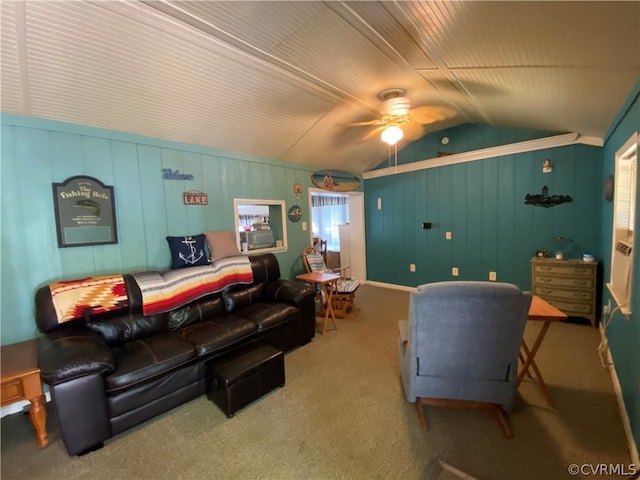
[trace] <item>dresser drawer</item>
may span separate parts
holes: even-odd
[[[543,265],[537,264],[533,266],[535,274],[559,275],[563,276],[580,277],[593,277],[594,275],[595,269],[588,267],[565,265]]]
[[[545,298],[550,297],[561,299],[567,299],[573,301],[588,301],[590,302],[594,300],[594,290],[565,290],[557,288],[549,288],[536,285],[534,288],[534,294]]]
[[[554,286],[566,287],[580,289],[593,289],[595,285],[595,279],[591,277],[584,278],[558,277],[542,275],[536,275],[534,280],[536,285],[543,286],[545,285]]]
[[[2,383],[1,388],[1,404],[4,406],[15,402],[21,400],[25,399],[25,392],[24,385],[22,379],[18,378],[16,379],[12,379]]]

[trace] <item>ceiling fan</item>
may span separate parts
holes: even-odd
[[[364,141],[380,133],[382,140],[390,145],[395,145],[400,139],[414,140],[424,135],[425,131],[423,125],[430,124],[446,119],[454,114],[453,110],[445,107],[424,106],[411,109],[411,101],[405,95],[405,90],[395,88],[382,91],[378,96],[383,102],[380,119],[362,122],[351,123],[350,126],[366,126],[377,125],[377,127],[368,133],[364,138]]]

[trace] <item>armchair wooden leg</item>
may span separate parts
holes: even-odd
[[[424,411],[424,407],[420,397],[418,397],[415,402],[417,409],[420,422],[422,430],[427,430],[428,428]]]
[[[513,438],[513,434],[508,424],[507,420],[501,407],[498,405],[488,404],[490,405],[490,409],[494,414],[504,434],[505,438],[509,439]]]

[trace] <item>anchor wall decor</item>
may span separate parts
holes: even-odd
[[[555,206],[564,203],[572,202],[572,198],[568,195],[555,195],[549,196],[548,191],[548,186],[543,186],[541,194],[526,194],[525,199],[525,204],[528,204],[536,206],[541,206],[547,208]]]

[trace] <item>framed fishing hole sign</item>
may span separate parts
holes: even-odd
[[[108,244],[118,243],[116,222],[114,193],[113,186],[106,186],[98,179],[88,176],[73,176],[60,183],[53,183],[53,191],[57,233],[59,247],[66,247]]]

